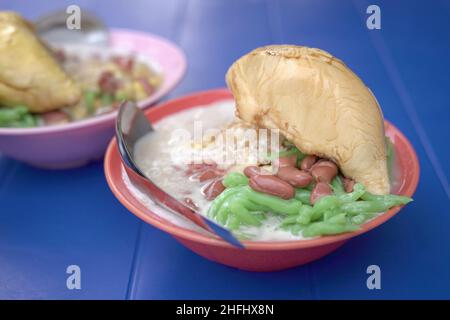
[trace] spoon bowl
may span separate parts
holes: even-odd
[[[68,19],[70,15],[66,10],[58,10],[40,17],[34,22],[34,26],[39,37],[47,43],[54,44],[60,44],[73,43],[108,47],[109,39],[109,31],[103,22],[97,17],[94,14],[83,9],[83,11],[80,15],[80,28],[68,29]],[[77,13],[73,11],[72,15]]]

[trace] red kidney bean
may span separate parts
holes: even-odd
[[[318,182],[325,182],[330,183],[333,178],[337,175],[338,171],[337,167],[333,162],[329,161],[322,161],[317,163],[312,167],[310,171],[312,175],[316,180]]]
[[[310,199],[311,204],[314,204],[319,198],[332,194],[332,190],[329,184],[325,182],[318,182],[315,186],[311,192]]]
[[[42,119],[45,125],[52,125],[65,123],[70,122],[70,117],[65,113],[61,111],[50,111],[52,112],[48,112],[41,115],[41,119]]]
[[[287,200],[293,198],[295,194],[294,188],[288,183],[273,175],[264,175],[256,174],[251,177],[249,183],[250,187],[256,191],[276,196]]]
[[[97,82],[101,90],[106,93],[111,94],[115,94],[120,85],[119,81],[114,75],[111,71],[105,71],[101,73],[99,78]]]
[[[126,72],[131,72],[133,68],[134,64],[134,59],[131,57],[118,56],[114,56],[111,60],[116,64],[123,70]]]
[[[297,168],[293,167],[283,167],[278,170],[277,175],[279,178],[287,182],[291,185],[295,187],[300,187],[300,188],[308,186],[312,181],[313,179],[311,175],[307,172],[302,170],[298,170]]]
[[[249,166],[245,168],[243,172],[249,178],[253,177],[255,175],[270,175],[272,174],[268,171],[257,166]]]
[[[303,170],[309,171],[316,162],[317,161],[317,157],[314,155],[308,155],[301,161],[300,168]]]
[[[290,155],[292,156],[282,157],[281,157],[277,159],[274,161],[274,165],[280,167],[278,168],[287,167],[296,167],[297,159],[297,155]]]
[[[142,77],[138,79],[144,90],[147,94],[148,95],[150,95],[154,93],[155,91],[155,87],[151,85],[147,79],[143,77]]]
[[[347,178],[345,177],[341,180],[343,180],[344,190],[348,193],[353,191],[353,189],[355,182],[353,179]]]
[[[66,59],[67,58],[64,50],[60,49],[56,49],[53,53],[56,60],[60,63],[64,63]]]
[[[204,171],[208,169],[212,169],[217,167],[217,164],[213,163],[212,164],[206,163],[192,163],[187,165],[186,175],[191,175],[191,174],[200,172]]]
[[[215,178],[216,178],[222,175],[222,171],[221,171],[217,169],[208,169],[196,175],[195,178],[199,180],[201,182]]]
[[[202,190],[202,192],[206,199],[210,201],[214,199],[221,193],[225,190],[225,186],[222,183],[222,179],[216,179],[206,185]]]
[[[329,160],[323,159],[321,159],[317,161],[313,166],[313,167],[321,165],[319,166],[326,166],[334,168],[337,168],[336,164],[333,162]]]

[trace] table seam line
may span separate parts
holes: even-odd
[[[4,170],[7,172],[5,172],[3,181],[0,185],[0,196],[4,193],[4,189],[16,171],[18,166],[18,162],[16,161],[11,165],[6,168],[6,169],[10,168],[10,170]]]
[[[135,289],[136,283],[138,276],[137,267],[138,269],[139,256],[141,244],[143,224],[143,221],[139,220],[139,224],[135,241],[131,264],[129,277],[128,280],[126,293],[125,300],[133,300],[134,295],[135,293]]]

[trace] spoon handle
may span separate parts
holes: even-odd
[[[162,190],[151,181],[124,163],[125,170],[131,182],[147,192],[148,195],[157,203],[173,212],[180,214],[206,230],[213,235],[219,236],[221,238],[232,245],[239,248],[244,248],[243,244],[237,239],[235,237],[231,232],[215,222],[203,216],[169,195]]]
[[[218,236],[232,245],[239,248],[243,248],[243,246],[234,236],[231,232],[222,226],[202,215],[170,195],[160,188],[150,179],[145,174],[137,164],[133,157],[133,153],[135,146],[142,137],[154,131],[151,123],[142,111],[132,102],[125,101],[120,105],[118,116],[116,122],[116,139],[121,157],[126,171],[131,181],[142,188],[154,201],[166,208],[187,218],[213,235]]]

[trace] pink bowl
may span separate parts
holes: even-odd
[[[334,236],[328,236],[310,240],[275,242],[264,242],[244,241],[245,249],[238,249],[217,238],[212,238],[191,230],[175,225],[152,212],[133,195],[124,182],[122,175],[123,164],[120,157],[115,139],[113,139],[108,147],[104,161],[106,179],[112,191],[122,204],[138,217],[148,223],[167,232],[184,245],[198,254],[210,260],[245,270],[256,271],[272,271],[284,269],[304,264],[313,261],[330,253],[342,245],[349,239],[366,232],[385,222],[396,214],[402,207],[396,207],[365,224],[357,231]],[[404,135],[395,127],[386,121],[386,133],[394,142],[397,164],[400,169],[399,184],[396,193],[408,196],[412,196],[417,186],[419,177],[419,164],[415,151]],[[151,121],[155,122],[174,113],[200,105],[207,105],[216,101],[232,99],[231,95],[225,88],[197,93],[167,102],[146,111],[146,114]]]
[[[0,128],[0,153],[39,167],[50,168],[67,168],[81,166],[93,160],[97,160],[102,158],[108,143],[114,133],[114,120],[116,116],[116,111],[101,116],[67,124],[44,127],[30,128]],[[151,105],[170,92],[181,80],[186,70],[186,60],[182,51],[174,44],[160,37],[146,33],[128,30],[114,29],[111,33],[111,48],[134,53],[147,58],[156,65],[163,74],[164,81],[160,88],[151,96],[144,100],[139,101],[138,105],[143,108]]]

